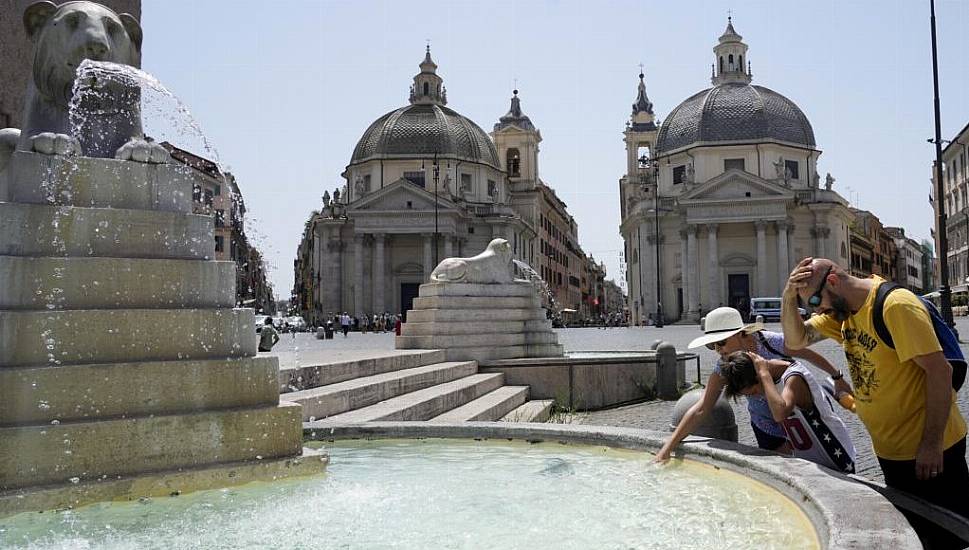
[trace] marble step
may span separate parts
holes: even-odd
[[[253,311],[249,309],[135,309],[127,310],[0,311],[0,366],[27,366],[222,358],[256,356],[257,344]]]
[[[445,296],[486,297],[534,297],[537,292],[536,287],[530,283],[520,282],[518,283],[492,284],[448,283],[424,283],[419,288],[419,297]]]
[[[39,485],[102,479],[153,471],[203,467],[209,464],[267,459],[299,455],[303,446],[299,405],[284,402],[278,406],[183,414],[65,423],[36,426],[0,428],[0,491]]]
[[[416,421],[427,420],[466,403],[494,390],[503,385],[503,376],[499,373],[491,374],[475,374],[456,380],[406,394],[359,409],[332,416],[326,419],[307,423],[304,427],[312,428],[319,427],[323,428],[332,424],[348,424],[381,420],[388,421]]]
[[[511,411],[499,420],[506,422],[547,422],[550,418],[554,400],[530,400]]]
[[[438,296],[418,297],[413,300],[413,310],[433,309],[533,309],[542,307],[539,297],[536,293],[533,297],[476,297],[454,296]]]
[[[235,262],[159,259],[31,257],[0,256],[0,302],[0,309],[31,309],[35,310],[78,309],[232,308],[235,304]]]
[[[177,414],[204,410],[277,405],[279,401],[277,359],[273,357],[254,357],[250,358],[204,360],[0,368],[0,426],[48,424],[52,421],[67,422],[103,418]]]
[[[531,309],[517,309],[497,308],[495,309],[469,309],[465,310],[455,309],[436,309],[414,310],[409,311],[407,316],[408,322],[445,322],[449,323],[458,322],[508,321],[546,320],[545,310],[539,308]]]
[[[303,408],[303,421],[325,418],[352,410],[362,408],[401,395],[469,376],[477,372],[477,363],[473,361],[446,362],[400,370],[359,378],[325,386],[286,394],[286,400],[301,404]]]
[[[7,168],[0,177],[4,179],[0,184],[0,200],[12,202],[182,212],[192,212],[193,185],[200,176],[195,176],[190,168],[178,163],[152,164],[103,158],[57,156],[18,151],[12,155]]]
[[[496,346],[453,347],[445,350],[447,361],[471,360],[484,361],[521,358],[560,357],[564,355],[564,347],[560,344],[526,344],[528,345],[506,346],[502,347]]]
[[[310,365],[280,369],[279,379],[280,393],[284,393],[312,388],[377,374],[444,362],[446,354],[441,350],[431,350],[410,351],[399,350],[392,355],[349,361]]]
[[[431,421],[453,422],[476,421],[497,421],[516,408],[525,403],[528,397],[529,386],[502,386],[494,391],[431,419]]]
[[[445,349],[490,346],[496,347],[553,344],[557,344],[557,334],[553,332],[520,332],[518,333],[488,333],[466,334],[437,334],[425,336],[397,336],[395,342],[396,347],[406,349],[438,348]]]
[[[178,212],[148,211],[124,209],[66,207],[0,202],[0,255],[24,256],[161,258],[168,259],[211,259],[215,257],[214,225],[213,217]]]
[[[470,321],[458,323],[434,322],[421,322],[409,320],[402,325],[401,335],[406,336],[420,336],[458,334],[479,334],[484,333],[493,334],[531,332],[552,332],[551,320],[544,320],[514,321]]]

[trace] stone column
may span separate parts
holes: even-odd
[[[365,234],[354,234],[354,290],[353,311],[347,313],[359,315],[363,313],[364,301],[364,271],[363,267],[364,245],[364,240]]]
[[[779,285],[777,295],[780,296],[786,284],[791,268],[791,264],[788,252],[788,226],[786,221],[776,221],[777,237],[778,273]]]
[[[652,234],[648,234],[646,238],[647,246],[641,253],[640,259],[643,269],[643,283],[642,296],[644,296],[644,302],[642,306],[644,313],[643,317],[646,318],[648,314],[656,311],[656,298],[655,294],[656,284],[655,248],[657,244],[656,236]]]
[[[688,301],[690,290],[689,279],[688,275],[689,269],[688,254],[687,231],[685,228],[680,231],[681,251],[681,281],[683,305],[683,311],[680,319],[686,320],[686,311],[688,308]]]
[[[687,231],[688,270],[687,272],[689,284],[689,307],[688,312],[691,320],[697,319],[700,305],[700,297],[697,268],[698,244],[696,239],[697,233],[697,226],[689,225]]]
[[[446,234],[440,236],[444,243],[443,257],[442,255],[441,260],[453,257],[453,236]]]
[[[385,271],[384,248],[386,234],[379,233],[374,235],[374,244],[373,281],[373,311],[377,313],[385,311],[384,296],[385,282]]]
[[[424,277],[425,282],[428,280],[431,273],[436,266],[432,265],[433,261],[433,254],[432,250],[433,240],[433,235],[429,234],[421,234],[423,245],[423,255]]]
[[[708,250],[708,261],[709,291],[707,311],[711,310],[719,306],[722,301],[720,294],[721,289],[719,268],[718,233],[718,224],[707,224]]]
[[[766,251],[767,247],[766,238],[766,222],[762,221],[755,222],[757,245],[757,287],[755,295],[759,295],[764,296],[767,292],[767,255]]]

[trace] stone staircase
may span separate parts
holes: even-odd
[[[302,405],[303,420],[313,427],[376,421],[491,421],[546,422],[551,414],[552,400],[528,401],[529,388],[525,386],[505,386],[502,373],[479,373],[477,361],[447,361],[444,350],[407,350],[383,357],[321,365],[288,368],[280,370],[280,384],[284,400]]]

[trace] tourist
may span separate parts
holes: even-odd
[[[340,317],[340,322],[342,331],[345,338],[347,339],[350,328],[351,319],[347,312],[343,312],[343,313]]]
[[[722,359],[736,351],[748,351],[769,359],[784,359],[791,356],[806,360],[830,374],[835,381],[837,394],[851,391],[840,372],[824,358],[811,350],[792,351],[787,347],[782,334],[764,330],[762,323],[744,324],[740,312],[735,308],[721,307],[710,312],[705,319],[703,329],[705,334],[691,341],[688,348],[706,347],[718,353],[720,357],[707,381],[703,396],[685,414],[670,437],[657,454],[655,461],[664,462],[669,459],[674,448],[698,425],[705,414],[712,409],[722,393],[724,382],[721,372]],[[747,397],[747,406],[750,416],[751,424],[758,446],[763,449],[784,453],[791,453],[784,428],[774,420],[764,396],[752,395]]]
[[[264,322],[259,332],[259,338],[258,351],[265,352],[271,351],[274,346],[280,339],[278,333],[273,326],[271,317],[265,317]]]
[[[399,314],[395,316],[395,336],[400,336],[401,332],[402,322],[400,314]]]
[[[766,359],[754,353],[738,351],[729,355],[721,364],[721,375],[724,380],[724,396],[735,399],[739,395],[764,397],[774,420],[783,427],[793,456],[807,460],[846,474],[854,473],[855,450],[844,422],[835,412],[831,399],[808,368],[799,362],[791,360]]]
[[[871,436],[873,449],[883,472],[886,485],[914,494],[969,519],[969,469],[965,460],[967,424],[958,410],[952,383],[952,368],[944,356],[929,313],[919,298],[909,291],[900,289],[887,295],[883,302],[882,318],[894,342],[894,349],[881,340],[874,328],[872,312],[878,287],[886,281],[877,276],[863,279],[852,276],[841,267],[828,259],[805,258],[791,272],[782,296],[782,325],[789,348],[804,348],[826,338],[832,338],[844,348],[855,392],[857,413]],[[804,322],[798,314],[798,301],[814,310],[815,315]]]

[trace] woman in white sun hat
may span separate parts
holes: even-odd
[[[666,462],[670,457],[673,450],[699,423],[707,411],[711,410],[721,394],[725,384],[720,372],[722,360],[734,351],[746,351],[755,353],[767,359],[783,359],[789,357],[796,357],[812,363],[830,375],[835,381],[836,393],[852,391],[841,372],[819,354],[808,349],[787,350],[782,333],[764,330],[763,322],[744,324],[740,311],[729,307],[721,307],[708,312],[703,324],[704,335],[694,339],[687,347],[692,349],[703,346],[718,353],[719,358],[713,372],[708,379],[703,397],[688,410],[670,437],[656,455],[655,462]],[[746,396],[753,431],[759,448],[789,454],[790,449],[784,429],[773,419],[766,399],[761,395]]]

